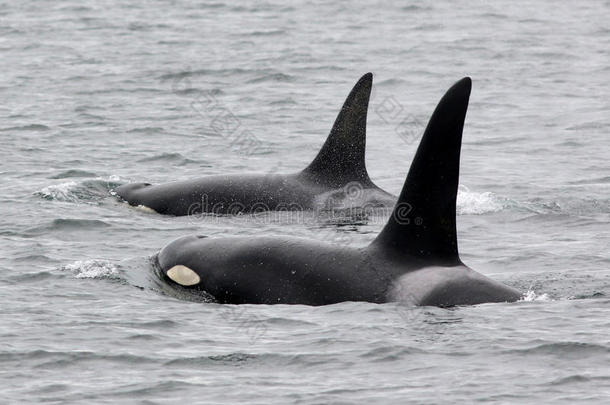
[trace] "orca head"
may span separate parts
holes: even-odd
[[[137,206],[142,204],[142,191],[151,186],[151,183],[128,183],[130,184],[125,184],[118,187],[114,190],[118,196],[127,202],[131,205]]]
[[[201,281],[201,277],[198,272],[196,264],[200,264],[197,258],[197,254],[193,255],[193,252],[198,252],[200,248],[197,243],[206,236],[190,235],[179,238],[173,241],[166,246],[157,254],[156,259],[157,264],[164,275],[176,283],[184,287],[196,287]]]

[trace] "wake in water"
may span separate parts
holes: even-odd
[[[76,278],[89,279],[122,279],[117,265],[109,261],[105,260],[92,259],[92,260],[77,261],[63,267],[64,270],[73,273]]]
[[[491,192],[483,192],[481,193],[472,191],[467,187],[463,185],[460,185],[458,190],[457,201],[457,215],[479,215],[488,213],[497,212],[509,207],[508,200],[499,197],[495,194]]]
[[[78,181],[73,180],[57,184],[46,186],[34,194],[46,200],[76,203],[82,202],[95,203],[107,198],[114,188],[121,184],[121,180],[119,176],[112,175],[107,177],[99,177]]]
[[[533,290],[529,290],[524,293],[524,294],[521,300],[520,301],[528,302],[537,301],[549,301],[552,299],[545,293],[537,293]]]

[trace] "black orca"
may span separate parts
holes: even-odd
[[[322,305],[348,301],[367,301],[377,303],[392,301],[405,301],[414,305],[453,306],[519,300],[521,292],[469,269],[459,258],[456,231],[456,202],[462,132],[471,90],[471,78],[464,78],[451,87],[440,101],[428,124],[393,212],[384,228],[369,246],[362,248],[343,247],[297,238],[264,237],[206,238],[194,236],[180,238],[163,248],[156,257],[156,263],[166,277],[180,285],[204,290],[221,303],[292,304]]]
[[[368,105],[372,86],[372,73],[367,73],[357,83],[348,96],[323,147],[310,165],[301,172],[286,175],[274,174],[261,175],[251,174],[217,175],[192,180],[153,185],[146,183],[127,184],[116,188],[116,194],[133,206],[141,206],[159,213],[178,216],[203,213],[226,214],[253,213],[266,211],[328,209],[330,204],[342,208],[352,208],[357,206],[390,207],[395,203],[395,197],[376,186],[369,177],[365,165],[366,123]]]

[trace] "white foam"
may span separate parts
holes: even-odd
[[[521,299],[520,301],[530,302],[535,301],[551,301],[550,297],[545,293],[541,294],[537,294],[536,292],[532,290],[528,290]]]
[[[460,185],[457,198],[457,214],[462,215],[476,215],[493,212],[498,212],[505,208],[502,200],[498,196],[491,192],[487,192],[479,193],[471,191],[465,186]]]
[[[62,183],[47,186],[38,191],[37,194],[47,199],[68,202],[78,202],[84,200],[98,199],[106,196],[106,192],[112,188],[117,183],[121,181],[120,176],[112,175],[107,177],[97,177],[93,179],[84,179],[77,182],[73,180]]]
[[[46,198],[62,201],[74,201],[76,198],[73,193],[74,188],[77,187],[77,183],[74,181],[67,182],[45,187],[40,190],[39,194]]]
[[[94,279],[107,278],[113,278],[119,276],[119,271],[116,265],[108,261],[92,259],[92,260],[79,261],[66,265],[63,269],[73,272],[76,278],[90,278]]]

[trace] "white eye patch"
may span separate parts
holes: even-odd
[[[153,209],[144,205],[139,205],[135,207],[135,208],[143,212],[149,213],[154,214],[158,213]]]
[[[176,265],[167,271],[167,275],[170,279],[179,284],[183,286],[192,286],[197,285],[200,281],[200,277],[196,272],[189,268],[183,265]]]

